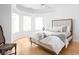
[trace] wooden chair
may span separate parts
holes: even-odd
[[[14,47],[15,47],[15,53],[12,53],[9,55],[14,54],[16,55],[16,43],[4,43],[6,42],[5,39],[1,25],[0,26],[0,51],[1,55],[5,55],[5,51],[6,52],[10,50]]]

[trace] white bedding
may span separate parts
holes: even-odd
[[[52,47],[51,51],[52,49],[56,54],[60,54],[59,53],[64,46],[65,45],[64,42],[61,41],[60,38],[59,38],[55,36],[49,36],[41,40],[40,41],[40,42],[50,46]]]
[[[64,46],[66,46],[66,49],[69,43],[69,42],[66,38],[64,43],[59,37],[55,36],[51,36],[53,33],[55,35],[64,34],[66,37],[70,35],[72,33],[66,32],[56,32],[44,31],[45,34],[48,35],[46,38],[42,38],[42,33],[44,32],[40,32],[33,34],[35,35],[30,36],[32,37],[32,41],[45,47],[51,50],[53,50],[56,54],[60,54],[59,53]],[[43,44],[42,45],[42,43],[43,43]]]

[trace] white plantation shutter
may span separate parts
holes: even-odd
[[[12,13],[12,33],[20,32],[19,31],[19,15],[15,13]]]
[[[30,31],[31,29],[31,17],[29,16],[23,16],[23,31]]]
[[[35,29],[38,30],[42,30],[43,26],[43,18],[41,17],[36,17],[35,20]]]

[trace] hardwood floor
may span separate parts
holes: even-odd
[[[52,55],[50,53],[38,46],[34,44],[31,46],[30,42],[28,38],[21,38],[23,39],[19,39],[15,41],[17,44],[17,55]],[[69,48],[63,48],[59,55],[79,55],[79,43],[71,42],[68,47]]]

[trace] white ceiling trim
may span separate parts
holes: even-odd
[[[19,4],[18,5],[17,3],[16,8],[22,11],[33,13],[45,13],[54,12],[55,10],[53,8],[41,7],[38,9],[39,8],[35,9],[37,7],[30,8],[33,6],[27,7],[28,6],[24,7],[23,5]]]

